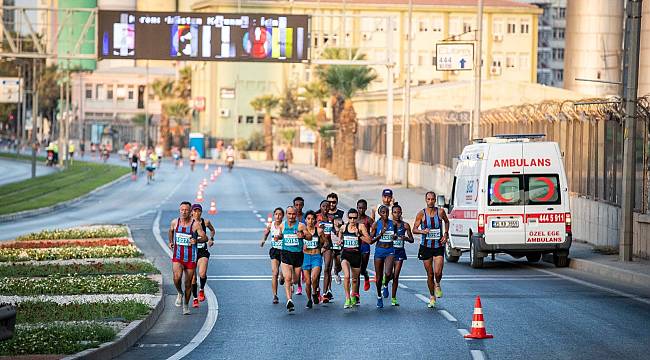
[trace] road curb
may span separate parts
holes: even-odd
[[[601,276],[610,279],[645,288],[650,286],[650,275],[643,274],[632,271],[621,269],[608,265],[582,259],[574,258],[570,259],[569,268]]]
[[[163,277],[161,273],[160,275],[156,275],[159,281],[159,297],[156,305],[146,318],[142,320],[138,320],[131,322],[128,326],[118,333],[114,341],[101,344],[98,348],[88,349],[83,351],[63,358],[62,360],[74,360],[81,359],[104,360],[112,359],[122,354],[135,344],[140,338],[150,330],[157,321],[164,309]],[[130,227],[126,226],[130,237],[132,239]]]
[[[84,200],[98,192],[117,183],[124,181],[130,177],[130,173],[122,176],[112,181],[94,189],[87,193],[76,198],[46,207],[31,210],[27,210],[15,213],[3,215],[0,215],[0,223],[3,223],[19,219],[45,214],[68,207]]]

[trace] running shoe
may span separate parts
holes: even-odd
[[[397,298],[392,298],[391,301],[391,306],[399,306],[399,304]]]
[[[377,308],[383,308],[383,299],[382,297],[378,297],[377,300],[377,305],[376,303]]]
[[[192,303],[192,307],[197,308],[199,307],[199,300],[196,298],[195,298]]]
[[[292,312],[294,311],[294,307],[295,307],[291,299],[290,298],[287,302],[286,309],[287,307],[288,312]]]
[[[320,302],[323,303],[329,303],[329,299],[327,297],[321,296],[320,297]]]
[[[189,304],[183,304],[183,315],[190,315],[191,312],[190,311]]]
[[[282,276],[279,278],[279,283],[280,285],[284,285],[285,280],[284,279]]]
[[[341,277],[339,273],[335,273],[335,280],[336,284],[340,285],[341,283]]]
[[[279,302],[279,298],[276,296],[274,296],[273,299],[273,304],[278,304]]]
[[[333,295],[329,289],[325,295],[326,298],[330,301],[334,299]]]
[[[364,281],[364,291],[369,291],[370,287],[370,281],[368,277],[366,277]]]
[[[443,291],[442,293],[441,287],[437,286],[439,287],[436,287],[434,292],[436,297],[437,298],[441,298],[443,295]]]
[[[344,305],[344,309],[348,309],[352,307],[352,302],[350,298],[346,298]]]
[[[205,300],[205,295],[204,290],[201,289],[198,294],[198,300],[202,302],[206,301]]]
[[[316,293],[312,294],[312,299],[314,304],[319,304],[320,300],[320,296],[318,292],[314,292]]]
[[[358,298],[358,297],[353,295],[351,298],[351,305],[353,306],[357,306]]]
[[[183,302],[183,295],[182,293],[178,293],[177,296],[175,303],[176,308],[177,307],[181,307],[181,306]]]
[[[302,295],[302,287],[301,283],[299,283],[296,290],[295,294],[298,295]]]
[[[389,291],[387,286],[385,284],[383,287],[382,285],[382,290],[383,296],[384,298],[388,298],[389,296]]]
[[[435,308],[436,301],[435,297],[430,297],[429,303],[428,303],[427,307],[430,308]]]
[[[311,299],[309,300],[308,301],[306,305],[306,308],[311,309],[313,307],[313,303]]]

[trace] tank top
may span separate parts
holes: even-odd
[[[283,239],[275,241],[275,236],[279,235],[280,233],[280,229],[274,224],[276,223],[271,223],[270,234],[272,237],[271,244],[272,248],[279,249],[281,251],[282,247]]]
[[[303,239],[299,238],[297,234],[299,227],[300,222],[296,222],[293,226],[289,227],[288,222],[285,220],[284,225],[282,244],[282,250],[293,252],[302,252],[303,246]]]
[[[393,244],[393,235],[395,235],[394,226],[394,225],[393,221],[389,219],[387,223],[387,225],[386,230],[382,236],[379,240],[379,243],[386,244]],[[374,236],[378,236],[383,228],[384,224],[380,219],[378,222],[377,220],[377,225],[376,232]]]
[[[343,251],[359,251],[361,243],[358,232],[356,233],[349,231],[349,223],[345,225],[345,229],[343,233]]]
[[[404,239],[406,235],[406,228],[403,221],[399,223],[401,225],[397,227],[396,231],[397,235],[397,240],[396,238],[393,242],[393,246],[396,248],[404,248]]]
[[[428,216],[426,209],[423,209],[424,218],[421,224],[421,229],[430,229],[429,234],[422,234],[421,245],[425,247],[432,248],[436,248],[440,247],[441,229],[441,225],[437,207],[434,207],[434,216]]]
[[[319,241],[317,229],[316,229],[315,233],[312,234],[312,239],[310,240],[306,240],[305,238],[304,242],[305,248],[311,250],[320,248],[320,243]]]
[[[197,242],[197,248],[200,249],[207,249],[207,242]],[[203,230],[207,235],[207,226],[205,225],[205,221],[202,217],[201,219],[201,226]],[[195,232],[195,237],[198,238],[198,232]]]
[[[177,220],[177,225],[174,231],[174,259],[184,262],[196,262],[197,256],[197,249],[196,245],[189,245],[193,234],[192,229],[194,221],[193,219],[189,226],[184,227],[180,225],[180,217]]]

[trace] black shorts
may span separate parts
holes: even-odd
[[[270,259],[273,260],[281,261],[281,250],[276,248],[272,248],[274,247],[270,248],[269,253]]]
[[[302,267],[304,256],[303,252],[293,252],[285,250],[281,250],[281,262],[295,267]]]
[[[428,260],[432,258],[432,257],[443,256],[444,254],[444,247],[432,248],[427,247],[420,245],[418,255],[418,259],[423,260]]]
[[[352,268],[359,268],[361,267],[362,257],[361,253],[358,251],[342,251],[342,260],[347,260]]]
[[[199,259],[204,257],[209,259],[210,257],[210,252],[206,249],[197,249],[197,259]]]
[[[342,249],[331,249],[331,252],[332,250],[334,256],[341,256],[342,252]]]

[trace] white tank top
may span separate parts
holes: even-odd
[[[280,234],[280,228],[276,226],[274,222],[271,223],[270,232],[270,236],[272,236],[271,244],[273,248],[278,249],[282,249],[282,241],[281,239],[277,241],[275,240],[275,236],[279,234]]]

